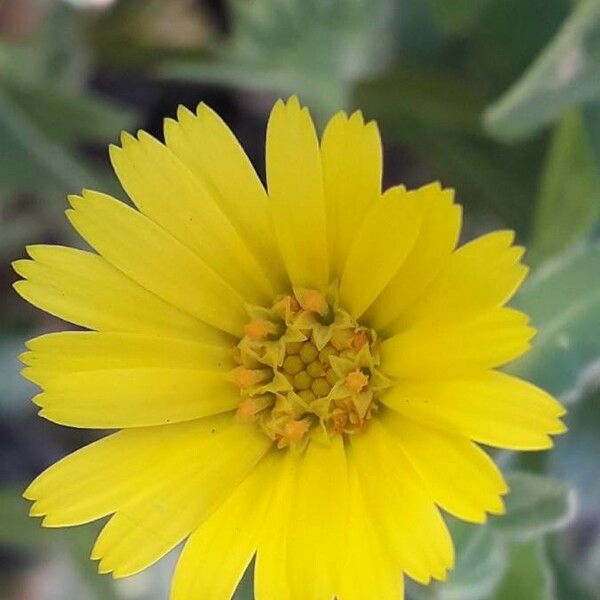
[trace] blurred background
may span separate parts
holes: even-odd
[[[177,550],[147,572],[118,583],[97,574],[88,554],[99,526],[91,525],[65,530],[42,530],[20,495],[32,477],[64,454],[94,439],[98,434],[61,427],[39,419],[30,400],[36,390],[20,378],[18,357],[26,339],[65,325],[21,302],[9,286],[15,278],[10,266],[28,243],[80,244],[65,220],[66,195],[87,186],[122,196],[108,165],[107,144],[118,140],[120,130],[143,128],[161,138],[163,117],[174,116],[178,103],[193,109],[201,99],[217,110],[234,129],[262,174],[265,119],[274,98],[295,93],[310,107],[320,128],[335,110],[360,108],[379,123],[384,140],[386,185],[402,182],[415,187],[435,179],[455,188],[466,213],[465,240],[495,227],[511,227],[526,246],[533,275],[513,303],[529,312],[539,332],[533,352],[508,369],[544,387],[569,404],[568,431],[552,451],[519,457],[505,452],[497,456],[512,486],[507,515],[478,528],[452,523],[457,544],[457,567],[446,583],[428,587],[408,586],[411,600],[600,600],[600,243],[598,239],[600,207],[600,0],[31,0],[0,0],[0,600],[166,600]],[[235,599],[251,600],[251,575],[246,573]]]

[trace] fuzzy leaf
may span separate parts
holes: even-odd
[[[530,278],[516,298],[514,305],[528,314],[538,332],[533,341],[533,348],[518,361],[509,367],[507,371],[530,380],[555,395],[567,400],[577,395],[579,385],[586,368],[600,356],[599,342],[600,333],[600,242],[583,245],[547,262]]]
[[[508,547],[508,568],[492,600],[551,600],[555,599],[553,576],[548,563],[543,542],[539,541],[532,541],[522,544],[514,543]]]
[[[163,71],[166,76],[202,81],[269,91],[285,95],[296,93],[313,109],[319,121],[324,121],[333,111],[349,107],[352,84],[358,79],[376,74],[389,60],[394,41],[393,30],[395,3],[390,0],[333,0],[326,2],[319,0],[258,0],[251,3],[232,1],[233,34],[228,41],[217,45],[213,62],[208,63],[188,62],[167,63]]]
[[[559,118],[569,108],[583,104],[600,96],[600,0],[581,0],[553,40],[542,52],[521,78],[501,98],[488,108],[484,116],[484,123],[489,133],[500,140],[511,141],[521,139],[530,135],[543,126]]]
[[[542,175],[540,195],[537,201],[528,255],[530,263],[535,264],[582,239],[593,230],[600,214],[600,170],[591,144],[590,131],[580,111],[574,110],[565,115],[557,126]]]
[[[531,473],[516,472],[506,477],[511,492],[506,496],[506,514],[492,520],[491,525],[494,530],[520,540],[533,539],[550,531],[558,529],[566,524],[573,515],[575,498],[573,491],[569,485],[555,479]]]
[[[455,568],[449,573],[447,581],[443,583],[433,583],[428,586],[422,586],[408,583],[409,597],[415,600],[482,600],[491,594],[501,578],[505,568],[505,541],[488,526],[473,525],[451,520],[451,530],[456,550],[456,559]]]

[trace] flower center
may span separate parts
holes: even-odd
[[[355,434],[364,430],[369,420],[379,409],[378,392],[391,384],[379,371],[378,341],[375,331],[362,326],[338,305],[335,288],[326,296],[315,290],[297,289],[292,293],[278,296],[270,308],[248,306],[249,320],[245,327],[245,335],[233,349],[235,359],[238,365],[231,373],[232,382],[239,387],[242,399],[236,414],[243,420],[256,422],[263,432],[281,448],[305,443],[312,436],[321,436],[326,440],[335,435]]]

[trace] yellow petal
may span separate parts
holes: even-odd
[[[390,329],[394,331],[418,324],[430,324],[434,326],[471,319],[476,315],[486,312],[507,302],[518,288],[527,274],[527,268],[518,262],[523,254],[523,248],[511,246],[515,234],[510,231],[497,231],[482,236],[466,244],[453,253],[440,273],[413,305],[391,324]]]
[[[348,118],[344,112],[337,113],[328,123],[323,134],[321,152],[327,220],[327,226],[332,278],[340,278],[353,239],[361,224],[364,217],[381,193],[382,159],[381,141],[376,123],[372,121],[365,124],[361,112],[357,111]]]
[[[40,245],[27,247],[27,251],[34,260],[20,260],[13,263],[16,272],[27,280],[15,282],[15,290],[30,303],[56,316],[81,326],[105,331],[142,333],[195,339],[210,343],[228,343],[231,338],[222,332],[179,310],[142,287],[124,275],[100,256],[72,248]]]
[[[95,192],[85,192],[83,197],[69,197],[74,210],[66,211],[70,221],[84,239],[112,264],[142,286],[178,308],[213,326],[236,335],[241,335],[247,318],[243,306],[243,298],[191,251],[144,215],[109,196]]]
[[[418,236],[408,256],[393,278],[366,313],[363,320],[381,332],[417,299],[441,270],[457,243],[461,226],[461,207],[453,203],[453,190],[443,189],[437,182],[412,191],[407,192],[408,196],[422,211],[422,221]]]
[[[35,516],[45,516],[43,526],[54,527],[79,525],[98,519],[114,512],[137,495],[149,491],[159,482],[173,473],[178,463],[170,457],[181,455],[188,445],[196,450],[202,449],[210,439],[231,426],[232,420],[229,415],[220,415],[191,422],[167,426],[124,430],[107,436],[72,453],[48,468],[33,481],[23,495],[28,499],[35,502],[30,512]]]
[[[345,553],[346,559],[343,569],[338,597],[342,600],[363,600],[369,598],[380,600],[398,600],[403,598],[403,578],[400,566],[394,562],[386,551],[380,532],[376,529],[360,488],[355,468],[351,464],[349,474],[351,503],[349,514],[347,545]]]
[[[431,577],[442,580],[446,577],[447,570],[453,566],[454,550],[447,528],[424,484],[400,448],[384,427],[375,419],[364,434],[351,437],[351,450],[349,458],[357,472],[361,490],[375,525],[375,529],[384,539],[387,551],[409,576],[422,583],[428,583]]]
[[[456,376],[499,366],[517,358],[529,348],[529,342],[535,332],[528,324],[527,316],[513,309],[505,308],[496,308],[488,313],[468,321],[436,327],[432,325],[420,325],[385,340],[381,346],[382,369],[391,376],[407,378],[432,378]]]
[[[126,134],[122,135],[122,148],[111,146],[110,155],[114,169],[123,187],[140,211],[192,251],[207,265],[250,302],[256,303],[265,302],[273,297],[273,288],[250,251],[215,201],[206,185],[196,178],[168,148],[144,132],[139,132],[138,139]]]
[[[301,108],[297,99],[293,96],[286,105],[281,100],[275,104],[268,122],[266,146],[266,163],[269,199],[276,235],[283,259],[293,286],[301,288],[314,288],[325,292],[329,277],[328,254],[326,231],[326,218],[320,153],[315,129],[307,108]]]
[[[273,452],[265,457],[232,494],[230,498],[190,536],[179,559],[172,584],[171,600],[188,600],[192,598],[198,598],[230,600],[245,570],[256,550],[259,533],[267,516],[266,510],[278,475],[284,461],[281,452]]]
[[[115,428],[160,425],[195,419],[231,410],[237,407],[240,401],[239,389],[232,384],[227,373],[220,370],[210,371],[188,368],[144,367],[130,368],[112,368],[56,374],[34,369],[31,379],[36,380],[45,390],[34,398],[34,402],[41,407],[39,415],[59,424],[87,428]],[[24,369],[24,375],[28,376],[28,369]]]
[[[218,115],[206,105],[201,102],[195,115],[181,106],[178,111],[178,120],[166,119],[165,124],[165,137],[167,146],[208,190],[244,241],[252,251],[280,291],[287,287],[287,278],[271,225],[266,193],[250,161],[232,132]]]
[[[207,440],[196,443],[183,438],[181,447],[165,458],[171,468],[161,477],[160,471],[154,474],[159,476],[121,505],[99,535],[92,553],[92,559],[100,559],[99,573],[113,572],[113,577],[124,577],[143,570],[158,560],[190,534],[224,502],[237,487],[252,471],[270,447],[270,440],[254,426],[235,423],[222,431],[214,434]]]
[[[235,366],[229,347],[202,344],[194,341],[140,334],[69,331],[42,335],[27,342],[28,351],[21,355],[22,362],[27,366],[26,375],[36,383],[42,383],[34,374],[40,372],[45,381],[69,373],[125,368],[169,368],[215,370],[227,370]]]
[[[375,202],[358,229],[350,247],[340,284],[340,304],[357,318],[366,310],[381,291],[392,279],[413,246],[419,230],[421,215],[418,205],[409,198],[404,190],[398,188],[386,194]]]
[[[450,513],[464,520],[481,523],[486,520],[486,512],[501,515],[504,511],[501,495],[507,492],[507,487],[500,472],[494,463],[482,449],[465,437],[430,427],[388,412],[383,421],[395,438],[424,482],[436,503]]]
[[[88,332],[65,332],[45,335],[28,342],[30,350],[20,357],[27,366],[23,371],[23,375],[46,390],[34,399],[43,409],[41,414],[47,418],[66,424],[103,427],[153,425],[192,419],[234,408],[239,404],[239,392],[224,379],[226,371],[233,368],[234,364],[228,348],[206,345],[191,341],[131,334]]]
[[[461,377],[445,380],[417,381],[400,381],[381,399],[385,404],[406,417],[427,426],[436,427],[468,437],[478,442],[492,446],[518,450],[534,450],[547,448],[553,445],[549,435],[562,433],[565,429],[559,418],[565,412],[563,407],[547,393],[527,382],[501,373],[490,371],[467,377]]]
[[[288,534],[293,496],[292,492],[298,463],[298,457],[293,452],[286,452],[279,475],[274,482],[274,491],[267,510],[268,518],[264,521],[260,532],[254,572],[254,595],[257,600],[268,600],[273,597],[279,600],[295,600],[296,596],[292,596],[289,579],[287,560],[287,550],[288,544],[293,543]]]
[[[321,600],[334,597],[339,589],[340,571],[345,559],[344,553],[347,528],[349,491],[344,443],[340,435],[331,439],[330,445],[323,445],[314,441],[310,443],[304,455],[300,457],[295,480],[292,489],[292,502],[288,528],[287,565],[292,597],[307,600]]]

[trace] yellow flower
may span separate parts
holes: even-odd
[[[17,291],[34,306],[93,331],[52,333],[29,341],[24,375],[44,390],[34,400],[48,420],[75,427],[120,429],[49,467],[24,492],[47,527],[73,526],[111,515],[91,552],[101,571],[122,578],[149,566],[186,539],[173,582],[172,600],[229,599],[247,565],[255,555],[255,592],[258,600],[398,599],[402,595],[403,573],[420,582],[444,578],[453,564],[453,546],[439,508],[467,521],[484,522],[487,513],[501,514],[507,488],[498,468],[477,444],[534,451],[552,446],[549,435],[563,432],[561,405],[534,385],[493,370],[525,352],[534,333],[525,315],[505,306],[527,273],[510,231],[494,232],[456,248],[461,224],[461,208],[453,202],[453,192],[435,183],[411,192],[400,186],[381,193],[381,144],[375,123],[364,123],[361,113],[334,115],[319,144],[309,113],[295,98],[276,104],[269,119],[266,141],[267,193],[232,133],[212,110],[201,104],[196,115],[184,109],[165,123],[166,146],[145,133],[122,137],[122,147],[110,147],[113,167],[136,209],[93,190],[70,198],[69,221],[96,253],[58,246],[29,246],[30,260],[16,261]]]

